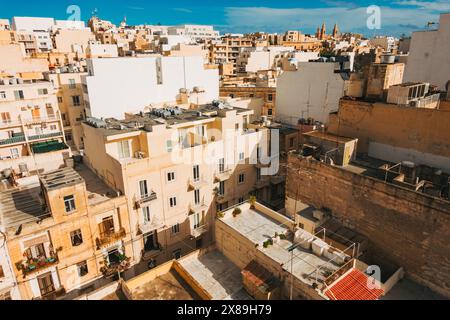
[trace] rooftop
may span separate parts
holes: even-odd
[[[43,204],[44,202],[40,195],[41,189],[37,176],[36,179],[31,179],[28,184],[0,192],[0,225],[6,228],[14,227],[18,227],[22,224],[40,220],[49,216],[50,214]]]
[[[213,250],[203,255],[191,255],[177,261],[188,272],[193,279],[197,281],[204,290],[211,296],[213,300],[246,300],[251,298],[243,288],[241,272],[240,269],[221,253],[217,250]]]
[[[51,191],[57,189],[71,186],[82,183],[84,182],[83,178],[72,168],[68,167],[64,167],[59,169],[48,172],[41,175],[40,178],[42,185],[47,191]]]
[[[293,221],[257,203],[254,210],[247,204],[240,205],[241,213],[234,217],[227,212],[235,209],[229,209],[221,220],[227,225],[255,244],[258,244],[257,250],[259,250],[271,259],[281,265],[283,269],[301,281],[309,285],[318,282],[322,282],[341,267],[340,265],[323,256],[318,256],[310,249],[305,249],[294,242],[294,236],[292,230]],[[262,244],[270,238],[276,233],[283,234],[287,237],[265,248]]]
[[[217,106],[212,104],[207,104],[194,109],[184,109],[177,106],[168,108],[154,108],[149,112],[143,112],[130,116],[125,119],[121,120],[110,118],[103,120],[94,118],[90,118],[85,122],[89,125],[104,130],[105,135],[113,135],[121,132],[131,132],[140,130],[151,131],[153,126],[162,125],[171,126],[196,121],[212,119],[219,117],[224,117],[223,112],[235,110],[238,114],[252,112],[250,109],[241,108],[224,105]]]
[[[319,138],[319,139],[328,141],[336,143],[344,143],[352,141],[357,139],[340,136],[339,136],[325,132],[321,132],[316,130],[315,131],[307,132],[302,134],[303,136],[310,137]]]

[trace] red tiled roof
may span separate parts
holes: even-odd
[[[369,276],[360,271],[356,269],[353,269],[345,275],[331,286],[328,290],[325,291],[325,295],[332,300],[376,300],[385,292],[381,289],[373,288],[372,290],[368,285],[369,281]]]

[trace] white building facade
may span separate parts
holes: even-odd
[[[276,94],[277,98],[276,102],[277,120],[283,123],[296,125],[301,118],[306,119],[311,118],[316,121],[327,122],[329,113],[338,110],[339,102],[340,98],[344,96],[345,86],[345,81],[340,73],[335,73],[335,64],[323,62],[302,62],[297,64],[296,70],[289,71],[285,71],[278,77]]]
[[[115,58],[103,59],[87,59],[88,75],[82,79],[85,99],[87,116],[98,117],[114,117],[120,119],[124,117],[124,113],[142,111],[144,107],[154,104],[171,103],[176,103],[180,95],[180,90],[185,89],[189,92],[204,92],[195,104],[203,104],[219,98],[219,78],[218,69],[205,68],[202,56],[179,56],[175,57],[153,56],[151,57]]]
[[[430,31],[422,31],[414,32],[412,36],[408,61],[405,69],[404,82],[427,82],[432,85],[436,85],[441,90],[450,90],[450,13],[441,14],[438,30]]]

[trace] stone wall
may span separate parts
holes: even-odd
[[[346,226],[366,236],[369,240],[369,250],[378,260],[393,263],[404,268],[406,276],[429,288],[450,298],[450,202],[435,198],[377,180],[373,178],[353,173],[342,168],[330,166],[313,159],[301,158],[290,153],[286,187],[286,194],[288,198],[297,199],[319,208],[325,207],[330,209],[333,216]]]

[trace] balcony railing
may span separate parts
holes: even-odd
[[[108,245],[109,244],[117,241],[125,237],[126,236],[126,232],[124,228],[121,228],[119,231],[115,232],[107,232],[100,235],[100,237],[96,238],[96,240],[97,248]]]
[[[222,170],[217,170],[214,174],[215,180],[220,182],[228,179],[231,177],[231,169],[226,169]]]
[[[142,204],[149,203],[147,202],[153,201],[157,199],[157,195],[156,192],[152,191],[152,192],[146,195],[141,196],[140,198],[135,201],[135,207],[136,209],[141,208]]]
[[[139,230],[144,234],[152,231],[157,230],[163,226],[165,224],[164,223],[160,218],[155,216],[156,217],[152,217],[151,221],[144,221],[144,222],[139,224]]]
[[[16,136],[6,139],[0,140],[0,145],[5,145],[18,143],[25,142],[25,136]]]
[[[39,117],[27,118],[23,119],[23,123],[26,124],[37,124],[46,122],[50,122],[59,121],[58,117],[54,116],[50,116],[46,117]]]
[[[200,188],[207,185],[208,184],[206,180],[202,174],[200,177],[196,179],[191,178],[190,177],[188,182],[189,188],[188,186],[189,191]]]
[[[30,140],[38,140],[48,138],[61,136],[64,134],[61,132],[55,132],[51,133],[43,134],[28,136],[29,141]]]
[[[56,254],[50,254],[50,256],[48,257],[43,256],[36,258],[27,258],[26,260],[16,263],[16,265],[17,269],[22,271],[24,279],[27,275],[28,275],[35,272],[49,267],[58,263],[58,258]]]
[[[206,224],[205,224],[193,229],[191,229],[191,233],[190,231],[192,237],[197,238],[201,236],[202,234],[206,233],[208,229]]]

